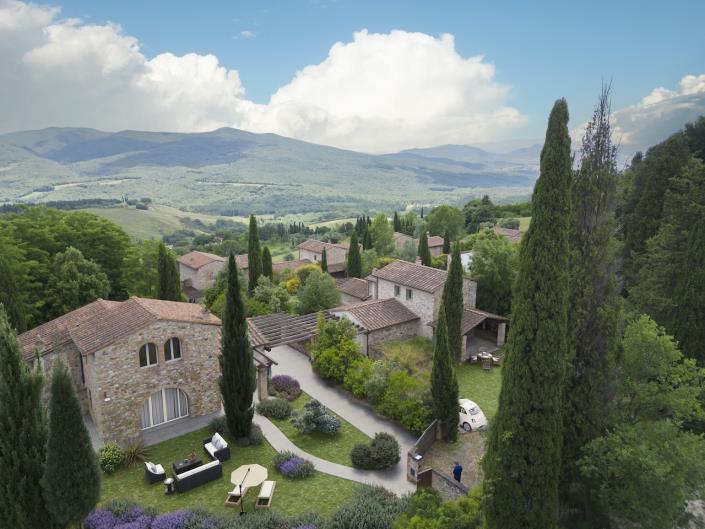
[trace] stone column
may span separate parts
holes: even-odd
[[[259,400],[262,401],[269,398],[268,387],[268,370],[267,366],[263,365],[257,365],[257,387]]]
[[[505,344],[506,330],[506,322],[503,322],[499,324],[497,334],[497,340],[496,344],[499,348]]]

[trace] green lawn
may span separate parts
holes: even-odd
[[[335,413],[331,412],[342,421],[340,431],[333,435],[316,432],[309,434],[301,434],[293,426],[290,419],[272,421],[297,447],[313,455],[332,462],[348,466],[352,466],[350,458],[350,452],[354,445],[360,443],[368,443],[370,438]],[[311,397],[303,392],[292,404],[295,411],[301,413],[306,402],[310,401]]]
[[[327,516],[341,504],[351,498],[358,484],[354,482],[317,472],[311,477],[304,480],[290,480],[283,477],[274,469],[273,462],[275,450],[266,442],[259,446],[239,447],[231,443],[231,459],[223,463],[223,477],[184,493],[177,493],[167,496],[161,483],[150,485],[145,481],[143,463],[108,476],[104,475],[102,483],[101,503],[115,499],[127,499],[145,506],[152,506],[159,512],[167,512],[185,508],[203,507],[221,514],[234,513],[234,509],[227,508],[223,505],[228,491],[234,487],[230,482],[230,473],[240,465],[256,463],[268,468],[269,478],[277,481],[272,508],[287,514],[296,514],[313,510]],[[202,447],[202,440],[210,435],[210,429],[202,429],[150,447],[150,458],[153,462],[162,464],[171,476],[171,463],[184,457],[195,450],[205,463],[209,459]],[[248,493],[244,508],[252,513],[257,492],[256,488]]]
[[[456,373],[458,380],[460,398],[467,398],[476,402],[484,412],[487,418],[491,421],[497,412],[499,394],[501,386],[501,367],[495,366],[490,370],[485,372],[479,364],[473,364],[465,363],[457,368]]]

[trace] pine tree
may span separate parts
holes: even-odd
[[[250,434],[254,410],[253,405],[253,396],[256,386],[256,377],[252,351],[248,337],[245,309],[240,290],[236,263],[232,253],[228,260],[227,279],[227,286],[224,311],[222,320],[220,365],[221,373],[219,385],[229,431],[237,438],[245,438]]]
[[[421,260],[421,264],[427,266],[431,266],[432,260],[430,250],[428,244],[428,237],[427,232],[423,231],[421,234],[419,241],[418,250],[418,254]]]
[[[0,474],[0,527],[23,529],[50,528],[54,526],[43,502],[40,481],[42,476],[46,452],[47,428],[42,401],[42,377],[38,371],[30,372],[14,333],[11,328],[2,305],[0,305],[0,463],[2,470]]]
[[[616,304],[613,230],[617,180],[616,149],[611,140],[609,87],[604,87],[592,118],[583,137],[580,166],[573,176],[570,236],[570,301],[568,317],[568,356],[570,360],[564,395],[564,420],[561,491],[565,502],[573,500],[567,496],[581,479],[576,463],[585,445],[603,432],[611,398],[610,392],[612,367],[617,335],[616,325],[618,320]],[[588,508],[585,497],[573,506]]]
[[[540,161],[540,175],[536,183],[532,199],[533,216],[520,250],[520,265],[512,307],[512,320],[507,344],[498,411],[489,434],[488,449],[484,460],[485,476],[485,512],[488,529],[551,529],[556,527],[561,456],[562,424],[562,410],[561,399],[567,360],[568,273],[571,159],[567,103],[560,99],[552,108]]]
[[[257,285],[257,281],[262,273],[262,255],[260,247],[260,243],[257,222],[255,216],[251,214],[249,221],[248,255],[248,291],[249,295],[252,295]]]
[[[450,253],[451,249],[451,243],[449,231],[446,229],[444,234],[442,252],[447,255]]]
[[[4,305],[10,324],[19,334],[25,330],[26,320],[25,309],[20,290],[15,275],[5,257],[0,254],[0,304]]]
[[[456,362],[460,362],[462,355],[462,346],[463,342],[461,330],[464,309],[463,292],[463,287],[464,277],[458,244],[454,244],[449,271],[445,282],[442,296],[447,325],[448,345],[452,356]]]
[[[690,233],[684,267],[676,288],[676,297],[678,301],[674,317],[675,337],[678,341],[683,352],[688,356],[696,359],[701,366],[705,365],[705,294],[705,231],[705,217],[702,217],[693,227]]]
[[[95,506],[100,498],[100,472],[89,434],[84,423],[82,410],[74,389],[72,378],[64,364],[60,360],[55,363],[52,375],[49,409],[49,427],[45,468],[41,483],[47,509],[58,524],[64,527],[69,524],[78,524]]]
[[[395,210],[393,218],[393,228],[395,232],[401,232],[402,230],[401,222],[398,214]]]
[[[360,278],[362,274],[362,265],[357,233],[353,232],[351,236],[350,245],[347,257],[346,272],[347,277],[352,278]]]
[[[444,305],[442,301],[435,331],[435,344],[431,377],[431,390],[433,405],[433,416],[440,422],[441,436],[444,441],[453,442],[457,440],[458,424],[458,384],[453,364],[452,356],[449,349]]]
[[[177,263],[164,244],[162,242],[159,247],[158,258],[158,274],[159,282],[157,296],[158,299],[172,301],[181,301],[181,286]]]
[[[268,247],[264,245],[262,252],[262,275],[271,279],[273,279],[273,270],[272,259],[270,251]]]
[[[324,246],[322,253],[320,264],[321,270],[326,273],[328,272],[327,259],[327,254],[326,249]]]

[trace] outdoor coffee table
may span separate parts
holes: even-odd
[[[186,459],[175,462],[172,465],[175,474],[180,474],[195,468],[201,465],[203,461],[197,457],[194,459]]]

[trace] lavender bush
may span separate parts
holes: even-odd
[[[117,522],[117,520],[113,513],[104,509],[96,509],[88,515],[84,521],[85,529],[113,529]]]
[[[286,477],[293,479],[303,479],[312,475],[315,467],[311,462],[294,454],[295,453],[284,451],[286,452],[278,452],[274,460],[275,466],[280,473]]]
[[[301,393],[300,383],[293,377],[286,375],[278,375],[273,377],[270,382],[272,388],[276,394],[285,399],[291,401],[295,400]]]
[[[191,511],[182,510],[161,515],[154,518],[151,525],[151,529],[183,529],[186,523],[191,516]]]

